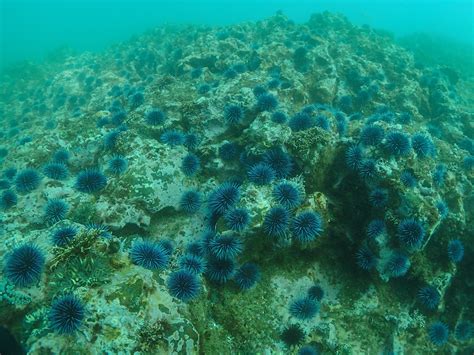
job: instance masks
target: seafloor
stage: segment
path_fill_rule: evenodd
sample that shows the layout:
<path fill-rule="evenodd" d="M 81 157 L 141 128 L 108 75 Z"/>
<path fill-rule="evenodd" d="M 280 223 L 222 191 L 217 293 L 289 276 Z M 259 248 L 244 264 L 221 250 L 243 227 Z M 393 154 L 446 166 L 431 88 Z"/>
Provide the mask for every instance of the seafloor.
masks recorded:
<path fill-rule="evenodd" d="M 473 230 L 474 125 L 472 80 L 454 67 L 419 63 L 387 33 L 352 25 L 342 16 L 325 13 L 312 15 L 308 23 L 296 24 L 279 14 L 260 22 L 217 28 L 190 26 L 162 26 L 98 54 L 67 55 L 59 52 L 42 65 L 22 65 L 2 76 L 0 111 L 0 200 L 2 273 L 0 280 L 0 322 L 30 354 L 449 354 L 472 354 L 474 329 Z"/>

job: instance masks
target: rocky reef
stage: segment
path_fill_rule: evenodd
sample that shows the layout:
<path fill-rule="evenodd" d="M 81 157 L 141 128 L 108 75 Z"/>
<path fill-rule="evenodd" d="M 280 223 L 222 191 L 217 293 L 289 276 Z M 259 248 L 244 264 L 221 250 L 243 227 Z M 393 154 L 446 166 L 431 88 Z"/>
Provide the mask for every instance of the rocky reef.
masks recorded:
<path fill-rule="evenodd" d="M 0 277 L 0 324 L 31 354 L 238 354 L 395 354 L 472 353 L 474 328 L 473 227 L 474 127 L 472 78 L 448 66 L 429 67 L 415 61 L 412 54 L 395 43 L 390 35 L 366 26 L 357 28 L 342 16 L 329 13 L 313 14 L 307 23 L 297 25 L 280 13 L 266 20 L 224 27 L 162 26 L 98 54 L 63 55 L 39 66 L 25 65 L 2 75 L 0 110 L 0 255 L 3 261 Z"/>

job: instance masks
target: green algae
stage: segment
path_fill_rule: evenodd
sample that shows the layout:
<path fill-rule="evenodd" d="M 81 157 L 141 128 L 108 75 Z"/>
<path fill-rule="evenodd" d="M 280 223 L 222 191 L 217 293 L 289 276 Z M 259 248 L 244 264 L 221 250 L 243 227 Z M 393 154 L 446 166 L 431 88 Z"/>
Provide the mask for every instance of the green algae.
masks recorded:
<path fill-rule="evenodd" d="M 171 334 L 171 325 L 165 321 L 160 320 L 151 324 L 145 323 L 140 330 L 138 334 L 138 346 L 135 350 L 141 352 L 144 354 L 155 354 L 161 352 L 165 352 L 168 345 L 167 334 Z"/>
<path fill-rule="evenodd" d="M 97 287 L 105 284 L 109 281 L 114 269 L 109 266 L 109 258 L 104 255 L 94 253 L 87 256 L 68 258 L 66 264 L 62 263 L 54 269 L 55 271 L 50 278 L 51 289 L 50 290 L 51 294 L 58 294 L 72 292 L 79 287 Z"/>
<path fill-rule="evenodd" d="M 120 303 L 132 312 L 138 312 L 143 308 L 148 292 L 146 292 L 146 288 L 143 281 L 139 279 L 132 279 L 127 282 L 123 283 L 119 288 L 112 293 L 106 296 L 105 300 L 111 301 L 115 299 L 118 299 Z"/>
<path fill-rule="evenodd" d="M 252 289 L 246 292 L 239 293 L 239 297 L 235 297 L 236 290 L 223 291 L 218 293 L 216 300 L 212 302 L 210 311 L 214 320 L 224 328 L 232 336 L 235 351 L 246 353 L 254 353 L 266 348 L 272 348 L 273 339 L 278 338 L 278 329 L 275 329 L 275 324 L 278 324 L 278 319 L 274 312 L 271 302 L 267 302 L 271 294 L 272 294 L 268 280 L 262 279 L 258 288 Z"/>
<path fill-rule="evenodd" d="M 99 217 L 96 205 L 93 201 L 80 204 L 77 208 L 72 209 L 69 213 L 69 219 L 77 223 L 91 223 L 100 219 L 97 217 Z"/>

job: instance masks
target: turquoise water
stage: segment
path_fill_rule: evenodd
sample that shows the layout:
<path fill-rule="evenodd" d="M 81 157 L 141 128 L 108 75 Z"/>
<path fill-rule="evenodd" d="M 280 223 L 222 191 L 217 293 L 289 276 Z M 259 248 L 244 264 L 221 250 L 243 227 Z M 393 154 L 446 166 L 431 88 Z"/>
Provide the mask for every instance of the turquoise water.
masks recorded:
<path fill-rule="evenodd" d="M 280 354 L 303 355 L 336 354 L 474 354 L 474 76 L 472 22 L 472 2 L 442 1 L 227 2 L 11 1 L 1 2 L 0 141 L 0 354 L 160 354 Z"/>
<path fill-rule="evenodd" d="M 357 25 L 365 24 L 393 32 L 397 37 L 417 32 L 440 35 L 472 45 L 474 38 L 472 19 L 474 10 L 472 1 L 460 0 L 426 0 L 422 1 L 400 0 L 359 1 L 355 0 L 337 1 L 267 1 L 263 0 L 251 1 L 208 1 L 148 1 L 140 0 L 136 1 L 50 0 L 37 1 L 23 0 L 2 0 L 0 4 L 0 41 L 1 55 L 0 66 L 20 60 L 37 60 L 43 58 L 46 54 L 60 46 L 68 46 L 77 51 L 95 51 L 103 49 L 115 42 L 122 41 L 157 25 L 165 23 L 220 25 L 231 24 L 244 21 L 255 21 L 272 15 L 280 9 L 290 18 L 299 23 L 306 21 L 310 13 L 325 11 L 341 12 Z"/>

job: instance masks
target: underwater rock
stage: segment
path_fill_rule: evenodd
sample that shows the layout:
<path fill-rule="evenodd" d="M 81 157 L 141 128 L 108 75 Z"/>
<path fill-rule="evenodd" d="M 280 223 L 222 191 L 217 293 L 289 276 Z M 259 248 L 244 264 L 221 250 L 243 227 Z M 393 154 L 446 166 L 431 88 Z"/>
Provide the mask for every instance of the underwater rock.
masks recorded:
<path fill-rule="evenodd" d="M 412 54 L 397 44 L 389 34 L 366 26 L 357 27 L 342 16 L 325 12 L 312 15 L 307 23 L 296 24 L 281 13 L 262 21 L 218 27 L 160 26 L 103 52 L 70 55 L 61 62 L 47 61 L 37 70 L 47 78 L 13 74 L 2 81 L 0 96 L 0 224 L 0 256 L 9 266 L 0 278 L 1 322 L 31 354 L 54 353 L 291 353 L 316 348 L 323 353 L 416 353 L 453 352 L 467 348 L 470 323 L 465 323 L 446 344 L 426 330 L 432 324 L 445 323 L 451 332 L 473 314 L 472 285 L 469 278 L 472 261 L 473 183 L 472 150 L 472 79 L 449 67 L 417 66 Z M 67 313 L 75 327 L 67 337 L 50 324 L 51 307 L 64 320 L 56 299 L 77 300 L 77 312 Z M 428 310 L 419 301 L 419 290 L 429 285 L 434 292 L 423 294 Z M 14 253 L 20 245 L 31 245 L 32 255 Z M 53 211 L 45 208 L 50 201 L 64 202 Z M 15 282 L 17 273 L 32 277 L 26 282 Z"/>

